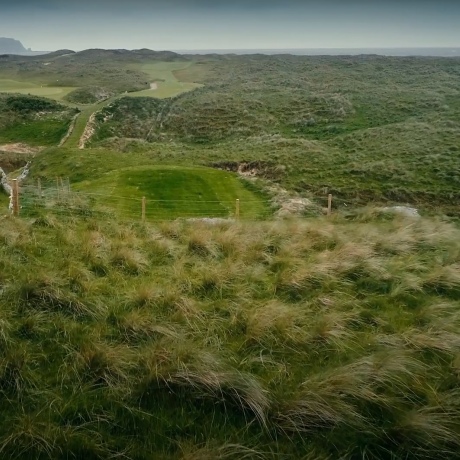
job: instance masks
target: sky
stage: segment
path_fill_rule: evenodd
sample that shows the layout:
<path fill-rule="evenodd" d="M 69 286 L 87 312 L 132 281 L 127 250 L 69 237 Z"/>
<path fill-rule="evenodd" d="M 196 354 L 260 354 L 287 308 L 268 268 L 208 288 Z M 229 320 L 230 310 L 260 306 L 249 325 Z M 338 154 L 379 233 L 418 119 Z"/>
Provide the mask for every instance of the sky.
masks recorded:
<path fill-rule="evenodd" d="M 460 47 L 460 0 L 235 0 L 231 1 L 211 0 L 0 0 L 0 36 L 18 39 L 28 48 L 38 51 L 53 51 L 59 49 L 81 50 L 91 48 L 175 50 L 239 49 L 350 48 L 431 47 Z"/>

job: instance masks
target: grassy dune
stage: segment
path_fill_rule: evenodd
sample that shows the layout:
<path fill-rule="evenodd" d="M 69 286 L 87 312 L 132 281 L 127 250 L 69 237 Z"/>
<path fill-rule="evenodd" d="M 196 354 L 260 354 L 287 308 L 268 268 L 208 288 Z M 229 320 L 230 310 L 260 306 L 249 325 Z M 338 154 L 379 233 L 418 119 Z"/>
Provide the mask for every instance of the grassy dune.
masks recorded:
<path fill-rule="evenodd" d="M 28 95 L 16 95 L 0 94 L 0 143 L 25 143 L 34 146 L 44 146 L 57 145 L 67 132 L 72 119 L 76 112 L 75 110 L 51 100 Z"/>
<path fill-rule="evenodd" d="M 458 215 L 460 109 L 459 60 L 443 58 L 391 58 L 375 56 L 348 57 L 230 56 L 215 58 L 208 57 L 194 57 L 194 64 L 173 73 L 185 81 L 194 81 L 204 84 L 203 88 L 163 101 L 122 98 L 105 108 L 98 120 L 92 146 L 127 150 L 130 141 L 133 150 L 164 150 L 182 161 L 189 161 L 179 154 L 185 145 L 189 151 L 195 146 L 193 160 L 202 164 L 211 164 L 217 161 L 243 162 L 264 161 L 285 172 L 277 178 L 282 186 L 322 198 L 326 189 L 335 195 L 340 206 L 392 203 L 410 204 L 434 212 L 441 211 L 450 215 Z"/>
<path fill-rule="evenodd" d="M 129 92 L 134 96 L 144 96 L 164 98 L 175 96 L 201 86 L 187 80 L 182 81 L 174 72 L 184 70 L 193 65 L 193 62 L 172 53 L 141 52 L 94 50 L 87 50 L 79 53 L 68 52 L 61 55 L 52 54 L 34 57 L 17 57 L 5 58 L 0 61 L 0 92 L 30 94 L 55 99 L 61 101 L 67 100 L 77 103 L 85 103 L 92 98 L 90 94 L 96 87 L 100 93 L 117 94 Z M 152 82 L 156 82 L 159 88 L 154 91 L 149 89 Z"/>
<path fill-rule="evenodd" d="M 0 395 L 2 402 L 0 449 L 5 458 L 59 459 L 64 458 L 199 459 L 207 458 L 412 459 L 458 458 L 460 434 L 460 341 L 459 337 L 460 263 L 460 230 L 448 224 L 425 219 L 407 220 L 374 210 L 327 220 L 227 224 L 217 225 L 173 222 L 156 226 L 124 225 L 91 216 L 84 217 L 48 213 L 31 220 L 3 218 L 0 232 L 1 295 L 0 300 Z"/>

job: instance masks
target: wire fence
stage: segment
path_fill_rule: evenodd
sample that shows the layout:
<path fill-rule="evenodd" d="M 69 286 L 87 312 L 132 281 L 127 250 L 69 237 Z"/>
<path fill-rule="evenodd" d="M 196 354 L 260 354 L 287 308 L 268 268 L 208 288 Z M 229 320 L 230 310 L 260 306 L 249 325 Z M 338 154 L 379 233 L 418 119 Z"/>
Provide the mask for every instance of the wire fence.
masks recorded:
<path fill-rule="evenodd" d="M 58 179 L 54 182 L 50 181 L 40 181 L 36 184 L 23 184 L 18 191 L 18 208 L 13 212 L 24 217 L 37 217 L 50 210 L 56 215 L 83 217 L 111 218 L 123 221 L 155 221 L 174 220 L 179 218 L 190 219 L 239 219 L 260 220 L 272 217 L 274 210 L 273 205 L 267 200 L 261 199 L 255 200 L 243 200 L 169 199 L 156 198 L 152 199 L 140 196 L 124 196 L 107 193 L 73 190 L 68 180 Z"/>

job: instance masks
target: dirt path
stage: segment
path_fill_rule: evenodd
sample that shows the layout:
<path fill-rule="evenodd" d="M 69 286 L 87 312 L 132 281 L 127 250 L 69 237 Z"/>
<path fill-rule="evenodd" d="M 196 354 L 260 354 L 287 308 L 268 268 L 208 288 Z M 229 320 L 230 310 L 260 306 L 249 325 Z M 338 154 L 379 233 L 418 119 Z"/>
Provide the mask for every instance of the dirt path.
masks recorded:
<path fill-rule="evenodd" d="M 62 138 L 60 144 L 59 142 L 59 147 L 63 146 L 71 135 L 75 127 L 76 123 L 77 120 L 80 115 L 80 113 L 77 113 L 73 118 L 70 125 L 68 130 L 65 136 Z"/>
<path fill-rule="evenodd" d="M 73 129 L 71 133 L 68 137 L 63 145 L 66 147 L 76 148 L 81 145 L 81 140 L 87 128 L 90 119 L 94 114 L 100 110 L 113 99 L 109 99 L 101 103 L 88 106 L 80 106 L 81 111 L 79 117 L 75 121 Z"/>
<path fill-rule="evenodd" d="M 84 149 L 87 143 L 95 133 L 95 117 L 97 112 L 93 112 L 89 118 L 82 135 L 80 138 L 78 148 L 80 149 Z"/>
<path fill-rule="evenodd" d="M 10 153 L 29 154 L 33 154 L 38 153 L 44 149 L 44 147 L 33 147 L 26 144 L 20 143 L 13 143 L 9 144 L 6 144 L 0 145 L 0 151 L 3 152 Z"/>

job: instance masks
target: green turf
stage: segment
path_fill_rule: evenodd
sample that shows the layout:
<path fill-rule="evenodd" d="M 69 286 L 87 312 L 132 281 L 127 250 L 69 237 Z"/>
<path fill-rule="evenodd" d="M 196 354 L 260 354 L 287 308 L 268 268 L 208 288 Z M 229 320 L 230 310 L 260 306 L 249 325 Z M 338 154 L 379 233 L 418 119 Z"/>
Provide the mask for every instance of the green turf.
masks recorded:
<path fill-rule="evenodd" d="M 75 89 L 74 87 L 69 87 L 47 86 L 34 83 L 33 82 L 19 81 L 7 79 L 0 79 L 0 92 L 13 93 L 28 94 L 36 96 L 45 97 L 57 100 L 62 101 L 65 96 Z"/>
<path fill-rule="evenodd" d="M 182 93 L 187 92 L 202 86 L 202 85 L 188 82 L 188 83 L 179 81 L 174 72 L 184 70 L 190 67 L 194 63 L 190 62 L 155 62 L 141 65 L 140 70 L 148 75 L 152 83 L 156 83 L 157 87 L 156 89 L 151 89 L 130 93 L 130 96 L 139 97 L 146 97 L 165 98 L 174 97 Z"/>
<path fill-rule="evenodd" d="M 147 201 L 146 216 L 151 219 L 170 219 L 182 217 L 235 217 L 236 199 L 240 199 L 241 218 L 258 218 L 268 214 L 268 208 L 263 199 L 260 195 L 248 189 L 234 174 L 208 168 L 191 167 L 161 166 L 150 167 L 146 166 L 116 170 L 108 173 L 102 178 L 93 182 L 87 181 L 77 185 L 76 189 L 83 195 L 94 194 L 96 207 L 104 206 L 116 210 L 120 216 L 128 218 L 138 218 L 141 214 L 141 200 L 144 195 Z"/>

